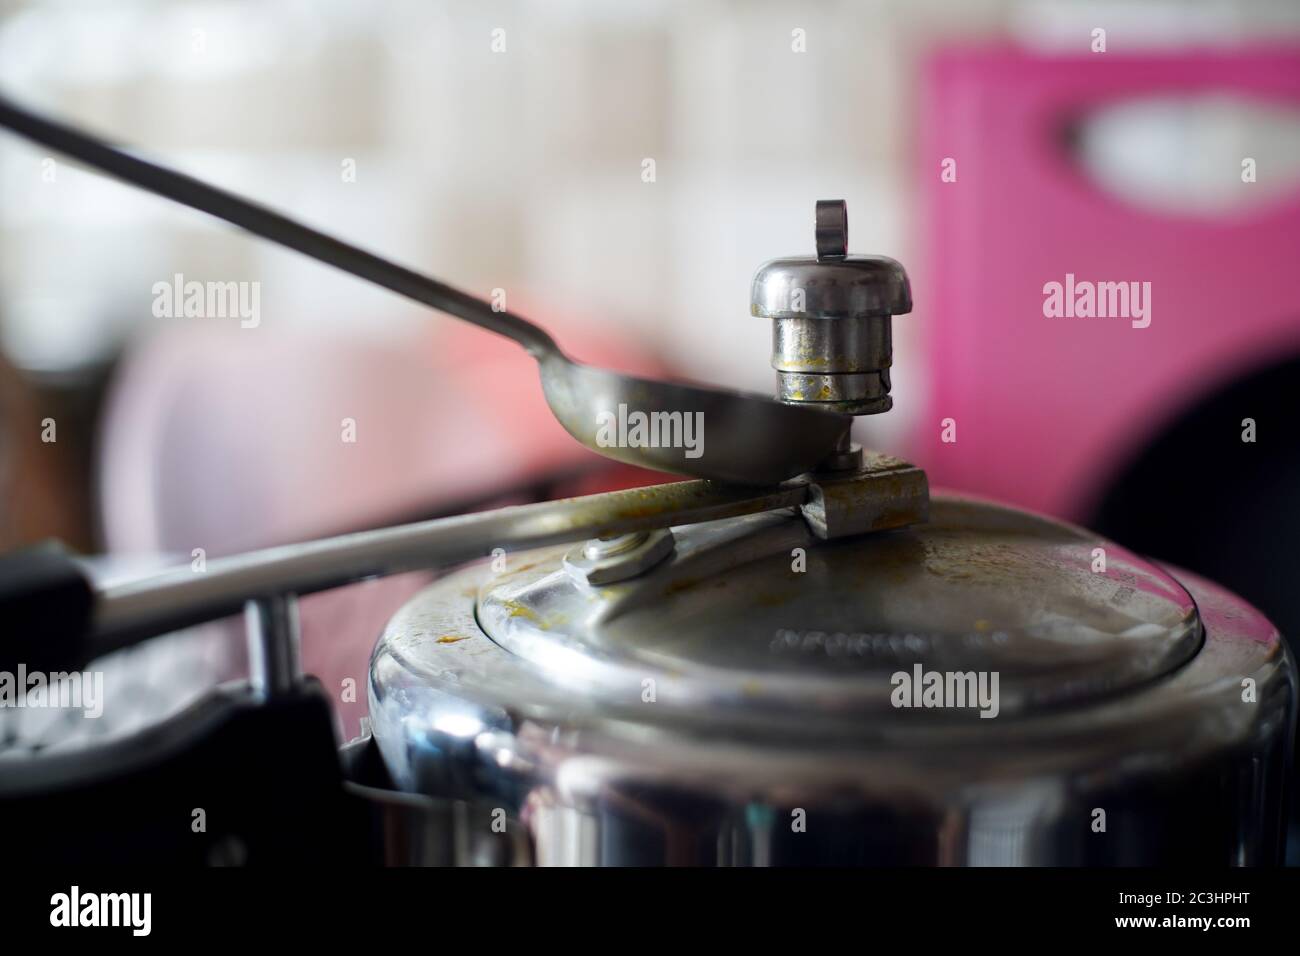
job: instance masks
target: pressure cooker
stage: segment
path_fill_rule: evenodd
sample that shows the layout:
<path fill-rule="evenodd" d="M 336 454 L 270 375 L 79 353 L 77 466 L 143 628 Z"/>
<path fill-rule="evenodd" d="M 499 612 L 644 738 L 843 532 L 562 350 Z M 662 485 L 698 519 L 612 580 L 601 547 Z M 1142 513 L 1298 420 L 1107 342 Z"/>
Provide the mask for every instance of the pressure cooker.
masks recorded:
<path fill-rule="evenodd" d="M 571 363 L 540 328 L 458 291 L 16 106 L 0 102 L 3 124 L 106 171 L 516 340 L 538 359 L 546 400 L 575 438 L 606 455 L 695 479 L 436 520 L 244 554 L 108 587 L 87 579 L 74 559 L 47 549 L 0 576 L 4 613 L 13 626 L 6 654 L 41 666 L 82 661 L 185 626 L 243 611 L 248 623 L 251 681 L 166 728 L 145 733 L 108 755 L 73 757 L 0 781 L 0 798 L 36 811 L 56 791 L 75 802 L 110 777 L 125 808 L 139 793 L 119 786 L 133 768 L 162 790 L 185 734 L 207 735 L 205 754 L 232 752 L 211 742 L 220 735 L 258 749 L 261 794 L 304 783 L 294 761 L 315 759 L 312 786 L 376 808 L 364 830 L 389 862 L 515 865 L 998 865 L 1275 864 L 1284 853 L 1296 701 L 1296 668 L 1278 632 L 1257 610 L 1209 580 L 1153 562 L 1080 528 L 996 503 L 931 491 L 923 469 L 853 442 L 852 420 L 891 408 L 892 320 L 913 307 L 906 269 L 890 257 L 849 255 L 847 209 L 840 200 L 816 203 L 811 253 L 760 265 L 750 290 L 754 331 L 772 334 L 775 398 L 638 379 Z M 343 749 L 343 770 L 332 767 L 323 694 L 298 672 L 296 596 L 390 573 L 451 568 L 398 611 L 378 638 L 368 669 L 369 732 Z M 290 825 L 306 804 L 278 801 L 275 819 Z M 295 846 L 334 846 L 317 831 Z"/>
<path fill-rule="evenodd" d="M 1295 713 L 1295 671 L 1284 642 L 1262 614 L 1210 581 L 1153 563 L 1081 528 L 987 501 L 929 493 L 924 473 L 907 462 L 851 447 L 744 513 L 676 525 L 671 512 L 690 498 L 673 486 L 612 496 L 622 514 L 663 515 L 648 529 L 476 562 L 424 589 L 390 621 L 372 657 L 369 692 L 374 738 L 398 787 L 463 803 L 453 828 L 465 859 L 580 865 L 780 865 L 784 864 L 1011 865 L 1265 864 L 1279 862 L 1287 820 L 1285 795 Z M 893 259 L 845 256 L 846 214 L 842 203 L 818 203 L 817 255 L 763 264 L 752 282 L 752 314 L 772 320 L 778 399 L 866 415 L 889 409 L 890 315 L 910 311 L 908 277 Z"/>

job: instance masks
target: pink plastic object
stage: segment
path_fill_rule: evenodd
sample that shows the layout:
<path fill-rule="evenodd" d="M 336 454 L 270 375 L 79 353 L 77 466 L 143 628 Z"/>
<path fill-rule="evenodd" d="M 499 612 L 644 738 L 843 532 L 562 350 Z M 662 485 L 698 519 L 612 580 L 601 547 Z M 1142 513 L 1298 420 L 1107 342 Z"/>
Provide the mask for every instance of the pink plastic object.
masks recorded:
<path fill-rule="evenodd" d="M 1224 92 L 1300 104 L 1300 49 L 1263 48 L 1159 55 L 1087 54 L 1060 59 L 995 48 L 941 51 L 929 61 L 922 113 L 922 157 L 928 254 L 915 296 L 927 341 L 931 394 L 910 451 L 937 483 L 977 492 L 1064 517 L 1080 518 L 1121 464 L 1191 402 L 1253 369 L 1300 353 L 1300 194 L 1234 219 L 1166 216 L 1134 208 L 1102 191 L 1078 167 L 1061 138 L 1068 121 L 1097 107 L 1137 97 Z M 1050 319 L 1043 316 L 1044 283 L 1063 280 L 1068 272 L 1085 281 L 1150 281 L 1152 320 L 1148 328 L 1134 328 L 1126 318 Z M 956 159 L 957 182 L 940 180 L 944 158 Z M 955 442 L 942 441 L 943 420 L 955 421 Z"/>

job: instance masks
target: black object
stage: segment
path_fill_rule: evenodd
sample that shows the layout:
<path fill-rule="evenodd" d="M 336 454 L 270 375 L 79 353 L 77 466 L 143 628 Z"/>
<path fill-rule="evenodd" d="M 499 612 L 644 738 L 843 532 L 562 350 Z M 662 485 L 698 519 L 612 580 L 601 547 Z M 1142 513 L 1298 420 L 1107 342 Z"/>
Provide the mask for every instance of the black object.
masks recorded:
<path fill-rule="evenodd" d="M 90 657 L 90 628 L 94 597 L 93 587 L 82 569 L 59 542 L 50 541 L 0 556 L 0 671 L 14 671 L 20 662 L 32 671 L 57 672 L 81 667 Z"/>
<path fill-rule="evenodd" d="M 127 738 L 97 746 L 11 761 L 0 775 L 0 838 L 10 859 L 36 861 L 44 865 L 318 865 L 343 866 L 381 862 L 378 815 L 370 803 L 346 788 L 329 703 L 318 683 L 309 678 L 288 693 L 265 700 L 243 684 L 222 686 L 176 717 Z"/>
<path fill-rule="evenodd" d="M 1138 552 L 1181 566 L 1229 588 L 1262 610 L 1277 626 L 1295 652 L 1300 652 L 1300 513 L 1300 357 L 1260 369 L 1207 395 L 1169 424 L 1114 475 L 1085 523 L 1101 534 Z M 1255 442 L 1242 441 L 1243 419 L 1255 421 Z"/>

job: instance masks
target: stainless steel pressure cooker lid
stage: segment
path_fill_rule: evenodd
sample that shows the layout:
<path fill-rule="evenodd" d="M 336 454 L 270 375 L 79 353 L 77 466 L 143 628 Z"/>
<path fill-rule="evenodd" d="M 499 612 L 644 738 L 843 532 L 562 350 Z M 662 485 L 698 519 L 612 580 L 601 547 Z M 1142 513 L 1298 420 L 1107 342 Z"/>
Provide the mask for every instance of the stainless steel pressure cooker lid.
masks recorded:
<path fill-rule="evenodd" d="M 720 710 L 887 716 L 897 713 L 898 673 L 920 678 L 929 672 L 997 674 L 996 715 L 1003 719 L 1123 693 L 1168 674 L 1195 655 L 1203 634 L 1192 597 L 1167 573 L 1116 545 L 1051 520 L 979 502 L 936 498 L 930 523 L 894 532 L 818 542 L 798 515 L 783 512 L 728 519 L 615 542 L 604 556 L 598 542 L 513 557 L 500 574 L 486 569 L 473 601 L 476 628 L 543 682 L 598 706 L 652 700 L 664 709 L 717 716 Z M 426 632 L 418 656 L 436 661 L 439 648 L 469 635 Z M 976 709 L 938 707 L 926 712 L 940 721 L 978 717 Z"/>

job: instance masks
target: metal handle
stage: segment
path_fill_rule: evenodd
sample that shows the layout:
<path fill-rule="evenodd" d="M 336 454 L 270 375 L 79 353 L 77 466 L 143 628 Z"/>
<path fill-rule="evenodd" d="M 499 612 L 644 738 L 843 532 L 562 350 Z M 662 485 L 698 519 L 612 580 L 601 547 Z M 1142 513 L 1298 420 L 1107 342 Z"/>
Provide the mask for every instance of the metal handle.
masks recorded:
<path fill-rule="evenodd" d="M 846 474 L 811 474 L 762 490 L 687 481 L 519 506 L 347 535 L 210 560 L 202 573 L 187 567 L 98 591 L 93 616 L 91 649 L 96 656 L 158 634 L 236 613 L 248 602 L 257 603 L 249 615 L 259 626 L 251 636 L 261 652 L 269 649 L 267 683 L 274 685 L 293 667 L 294 608 L 275 599 L 322 591 L 374 577 L 449 566 L 486 556 L 498 548 L 514 551 L 786 509 L 799 509 L 816 538 L 828 539 L 898 528 L 926 519 L 929 497 L 925 472 L 902 460 L 872 452 L 859 470 Z M 277 634 L 290 638 L 278 651 L 261 638 Z"/>
<path fill-rule="evenodd" d="M 162 633 L 237 613 L 250 601 L 263 603 L 254 613 L 274 625 L 273 598 L 313 593 L 376 577 L 453 565 L 489 555 L 493 549 L 524 550 L 583 539 L 706 521 L 799 506 L 808 498 L 808 482 L 801 479 L 768 490 L 725 488 L 703 481 L 689 481 L 526 505 L 341 536 L 210 560 L 201 573 L 187 566 L 144 579 L 100 590 L 94 610 L 91 648 L 96 656 Z"/>
<path fill-rule="evenodd" d="M 815 242 L 817 258 L 822 261 L 843 259 L 847 256 L 848 238 L 847 205 L 846 200 L 817 200 L 815 208 Z"/>

